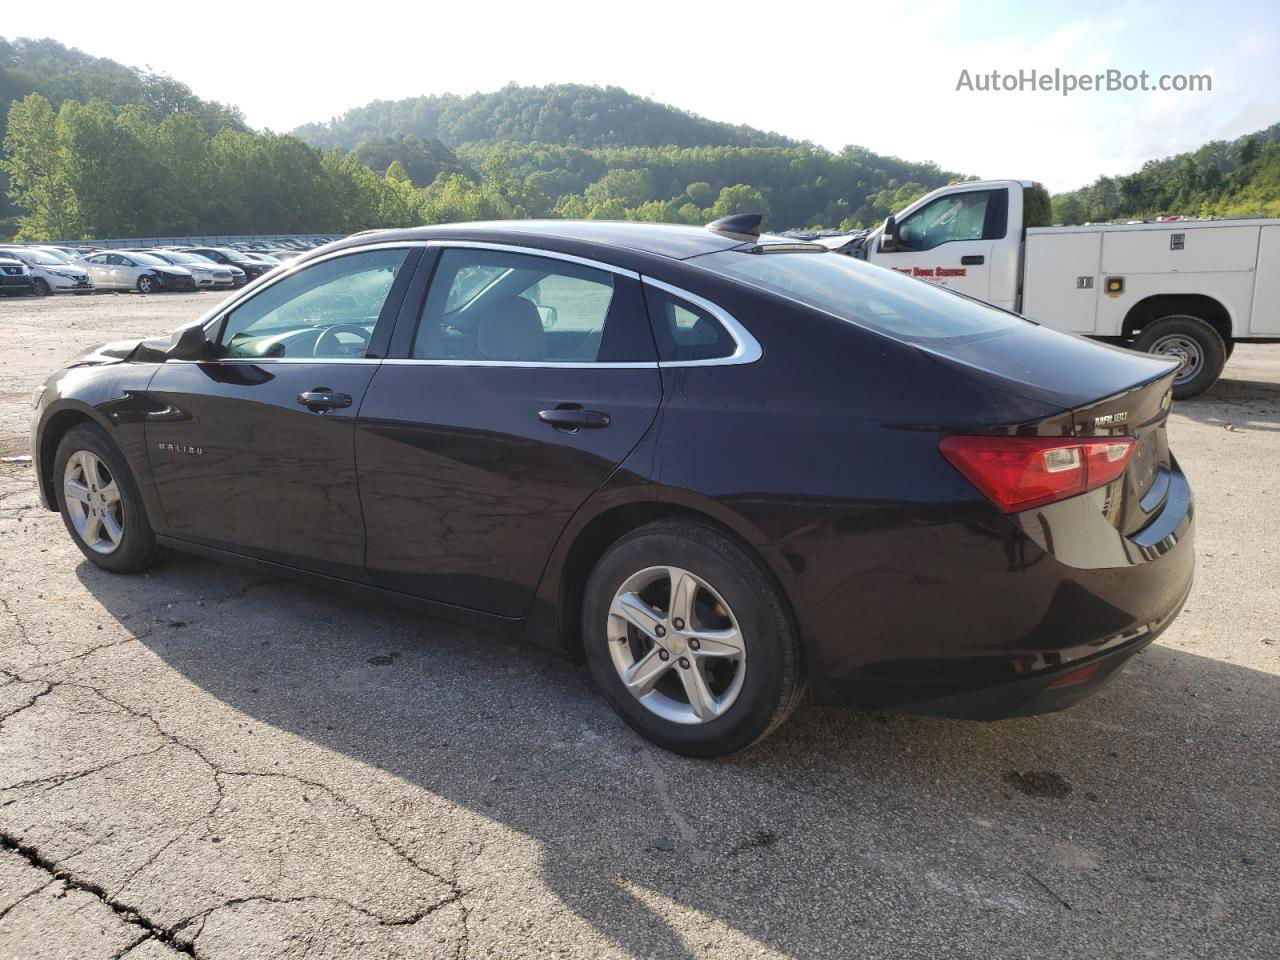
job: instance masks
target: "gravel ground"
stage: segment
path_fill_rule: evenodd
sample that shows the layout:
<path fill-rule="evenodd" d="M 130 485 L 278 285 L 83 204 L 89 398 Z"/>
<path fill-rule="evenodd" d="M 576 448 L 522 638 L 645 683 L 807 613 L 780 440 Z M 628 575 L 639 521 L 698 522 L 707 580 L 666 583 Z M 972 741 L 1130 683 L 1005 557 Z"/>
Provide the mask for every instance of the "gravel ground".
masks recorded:
<path fill-rule="evenodd" d="M 401 612 L 197 559 L 172 556 L 143 577 L 112 577 L 83 562 L 56 516 L 38 508 L 29 466 L 0 464 L 0 958 L 89 958 L 516 957 L 960 957 L 1273 958 L 1280 955 L 1280 762 L 1280 468 L 1280 347 L 1242 345 L 1210 395 L 1175 407 L 1171 441 L 1198 495 L 1199 578 L 1182 618 L 1099 696 L 1063 714 L 991 724 L 872 715 L 806 706 L 761 747 L 723 762 L 688 761 L 648 747 L 613 717 L 581 669 L 551 656 Z M 30 391 L 49 371 L 93 342 L 170 329 L 217 302 L 211 294 L 0 302 L 0 454 L 26 453 Z"/>

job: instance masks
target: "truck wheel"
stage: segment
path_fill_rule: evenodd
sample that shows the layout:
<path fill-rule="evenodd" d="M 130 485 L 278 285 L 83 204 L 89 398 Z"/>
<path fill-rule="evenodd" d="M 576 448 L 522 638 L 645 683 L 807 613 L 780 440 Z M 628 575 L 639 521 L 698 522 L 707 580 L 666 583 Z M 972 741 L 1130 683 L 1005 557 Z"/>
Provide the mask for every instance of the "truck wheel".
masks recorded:
<path fill-rule="evenodd" d="M 1190 315 L 1171 315 L 1159 319 L 1146 325 L 1133 342 L 1134 349 L 1181 360 L 1182 365 L 1174 379 L 1173 398 L 1181 400 L 1198 396 L 1217 381 L 1226 362 L 1227 348 L 1220 334 L 1206 321 Z"/>

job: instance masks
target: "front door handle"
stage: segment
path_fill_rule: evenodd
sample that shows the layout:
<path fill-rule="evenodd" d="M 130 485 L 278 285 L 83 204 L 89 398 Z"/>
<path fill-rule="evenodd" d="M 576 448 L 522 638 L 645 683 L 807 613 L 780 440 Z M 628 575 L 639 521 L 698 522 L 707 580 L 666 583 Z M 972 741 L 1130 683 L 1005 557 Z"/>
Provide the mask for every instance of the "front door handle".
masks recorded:
<path fill-rule="evenodd" d="M 540 420 L 564 431 L 575 432 L 580 429 L 600 429 L 608 426 L 611 420 L 608 414 L 596 411 L 585 410 L 578 406 L 565 405 L 551 410 L 542 410 L 537 414 Z"/>
<path fill-rule="evenodd" d="M 312 412 L 324 413 L 332 409 L 351 407 L 352 399 L 349 395 L 334 392 L 328 387 L 318 387 L 311 390 L 300 393 L 297 398 L 297 402 L 305 406 Z"/>
<path fill-rule="evenodd" d="M 984 255 L 963 255 L 960 261 L 962 265 L 982 265 L 985 263 L 985 259 Z"/>

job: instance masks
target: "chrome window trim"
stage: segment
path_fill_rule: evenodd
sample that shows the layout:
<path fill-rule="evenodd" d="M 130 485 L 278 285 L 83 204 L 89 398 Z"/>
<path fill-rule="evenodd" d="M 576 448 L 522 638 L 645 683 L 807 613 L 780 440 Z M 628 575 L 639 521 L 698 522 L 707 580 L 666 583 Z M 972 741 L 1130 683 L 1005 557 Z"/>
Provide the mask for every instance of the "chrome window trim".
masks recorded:
<path fill-rule="evenodd" d="M 704 310 L 724 326 L 735 343 L 735 351 L 727 357 L 682 361 L 604 362 L 468 360 L 415 358 L 247 358 L 243 357 L 181 362 L 266 364 L 275 363 L 362 363 L 398 365 L 456 366 L 567 369 L 654 369 L 737 365 L 754 363 L 763 356 L 763 350 L 757 339 L 724 308 L 694 293 L 626 268 L 566 253 L 512 244 L 469 240 L 430 239 L 390 241 L 344 248 L 289 267 L 259 286 L 251 283 L 230 301 L 219 305 L 211 318 L 202 324 L 206 331 L 223 320 L 229 313 L 251 297 L 309 266 L 336 258 L 380 249 L 451 248 L 490 250 L 560 260 L 631 278 L 672 295 Z"/>
<path fill-rule="evenodd" d="M 246 364 L 258 366 L 268 364 L 330 364 L 334 363 L 351 364 L 379 364 L 387 361 L 380 358 L 354 357 L 263 357 L 259 358 L 247 357 L 230 357 L 202 360 L 166 359 L 165 364 L 179 363 L 194 364 Z"/>
<path fill-rule="evenodd" d="M 539 368 L 558 369 L 657 369 L 661 366 L 670 366 L 656 361 L 633 362 L 563 361 L 518 361 L 439 359 L 415 358 L 386 358 L 381 362 L 390 365 L 462 366 L 479 367 Z"/>
<path fill-rule="evenodd" d="M 488 250 L 561 260 L 638 280 L 642 279 L 638 272 L 610 264 L 556 251 L 485 241 L 433 239 L 426 242 L 427 247 L 446 248 L 458 248 Z"/>
<path fill-rule="evenodd" d="M 726 357 L 697 360 L 677 361 L 666 361 L 659 363 L 663 367 L 670 368 L 736 365 L 754 363 L 762 357 L 763 349 L 754 336 L 748 331 L 730 314 L 720 306 L 686 290 L 646 276 L 642 278 L 644 283 L 690 303 L 709 313 L 722 324 L 736 344 L 734 352 Z"/>

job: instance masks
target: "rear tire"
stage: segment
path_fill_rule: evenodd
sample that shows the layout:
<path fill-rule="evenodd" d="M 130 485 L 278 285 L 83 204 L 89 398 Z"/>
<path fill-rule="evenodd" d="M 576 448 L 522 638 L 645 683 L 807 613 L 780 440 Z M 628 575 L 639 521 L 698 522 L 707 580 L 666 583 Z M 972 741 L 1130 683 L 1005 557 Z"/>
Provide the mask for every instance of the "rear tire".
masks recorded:
<path fill-rule="evenodd" d="M 97 566 L 115 573 L 138 573 L 150 566 L 160 554 L 137 485 L 121 452 L 103 429 L 95 424 L 84 424 L 68 430 L 59 443 L 55 454 L 53 475 L 57 505 L 70 535 L 85 557 Z"/>
<path fill-rule="evenodd" d="M 594 680 L 619 715 L 643 737 L 672 752 L 698 757 L 718 757 L 742 750 L 775 730 L 799 703 L 805 689 L 797 635 L 780 592 L 746 549 L 707 524 L 689 521 L 659 521 L 642 526 L 614 543 L 600 559 L 585 585 L 582 631 L 586 656 Z M 689 585 L 676 595 L 677 583 Z M 642 631 L 636 621 L 652 624 Z M 618 611 L 639 611 L 628 617 Z"/>
<path fill-rule="evenodd" d="M 1173 388 L 1174 399 L 1183 400 L 1198 396 L 1214 384 L 1220 376 L 1227 358 L 1227 348 L 1220 334 L 1205 320 L 1189 315 L 1170 315 L 1146 324 L 1133 343 L 1134 349 L 1154 354 L 1182 360 L 1183 366 L 1176 375 Z"/>

